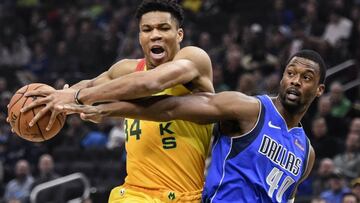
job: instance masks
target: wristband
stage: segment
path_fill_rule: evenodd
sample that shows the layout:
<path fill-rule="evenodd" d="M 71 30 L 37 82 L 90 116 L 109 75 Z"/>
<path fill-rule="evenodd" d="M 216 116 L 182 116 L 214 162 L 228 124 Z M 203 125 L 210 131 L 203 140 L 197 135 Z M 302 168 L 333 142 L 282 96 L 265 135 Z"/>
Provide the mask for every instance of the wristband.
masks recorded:
<path fill-rule="evenodd" d="M 74 100 L 76 104 L 80 105 L 84 105 L 84 103 L 80 101 L 78 97 L 80 92 L 82 89 L 83 88 L 79 89 L 75 92 L 74 96 Z"/>

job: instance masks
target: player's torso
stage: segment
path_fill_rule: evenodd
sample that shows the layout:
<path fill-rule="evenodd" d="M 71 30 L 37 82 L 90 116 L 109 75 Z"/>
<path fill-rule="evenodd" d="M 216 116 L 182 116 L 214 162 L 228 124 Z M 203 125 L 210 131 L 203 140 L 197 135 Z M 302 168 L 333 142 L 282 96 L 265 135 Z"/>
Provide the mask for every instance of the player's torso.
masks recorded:
<path fill-rule="evenodd" d="M 249 134 L 239 137 L 229 137 L 225 135 L 219 136 L 214 144 L 212 155 L 212 162 L 210 166 L 209 173 L 204 190 L 203 196 L 205 202 L 231 202 L 236 200 L 236 202 L 285 202 L 290 198 L 295 186 L 300 179 L 306 167 L 308 155 L 308 141 L 302 128 L 295 128 L 288 130 L 282 117 L 275 110 L 273 106 L 265 101 L 262 104 L 261 113 L 257 125 Z"/>
<path fill-rule="evenodd" d="M 212 125 L 199 125 L 188 121 L 176 120 L 165 122 L 160 122 L 146 121 L 135 119 L 125 119 L 124 127 L 126 134 L 127 166 L 128 175 L 126 178 L 126 184 L 134 185 L 140 187 L 152 189 L 168 189 L 181 192 L 185 192 L 197 190 L 202 190 L 204 179 L 203 173 L 205 160 L 208 152 L 212 130 Z M 160 95 L 164 94 L 177 96 L 191 93 L 181 84 L 154 95 Z"/>

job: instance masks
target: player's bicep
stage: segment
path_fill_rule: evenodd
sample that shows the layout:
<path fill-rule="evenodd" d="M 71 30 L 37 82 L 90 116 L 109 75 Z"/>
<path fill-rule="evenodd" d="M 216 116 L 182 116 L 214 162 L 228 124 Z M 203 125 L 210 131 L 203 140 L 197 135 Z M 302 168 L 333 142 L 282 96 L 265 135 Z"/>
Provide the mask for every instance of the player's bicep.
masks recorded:
<path fill-rule="evenodd" d="M 121 60 L 112 65 L 109 69 L 90 81 L 87 87 L 92 87 L 103 84 L 115 79 L 131 73 L 135 71 L 134 70 L 136 66 L 137 60 L 133 60 L 123 59 L 125 60 Z"/>

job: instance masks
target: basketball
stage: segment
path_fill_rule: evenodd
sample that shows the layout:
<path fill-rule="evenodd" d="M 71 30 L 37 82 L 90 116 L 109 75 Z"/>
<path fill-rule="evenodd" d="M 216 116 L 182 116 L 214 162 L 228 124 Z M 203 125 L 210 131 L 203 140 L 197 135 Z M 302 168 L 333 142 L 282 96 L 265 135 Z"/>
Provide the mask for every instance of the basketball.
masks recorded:
<path fill-rule="evenodd" d="M 51 112 L 47 112 L 40 120 L 31 127 L 30 128 L 29 123 L 33 118 L 45 105 L 34 108 L 26 112 L 22 113 L 20 111 L 22 108 L 37 99 L 37 96 L 27 97 L 24 96 L 25 93 L 34 90 L 55 90 L 50 86 L 45 84 L 39 83 L 33 83 L 23 87 L 16 91 L 16 92 L 11 99 L 8 108 L 8 115 L 10 122 L 11 127 L 13 128 L 15 133 L 22 138 L 29 141 L 36 142 L 41 142 L 53 138 L 62 128 L 65 122 L 66 117 L 65 113 L 58 115 L 52 127 L 49 131 L 45 131 L 51 116 Z"/>

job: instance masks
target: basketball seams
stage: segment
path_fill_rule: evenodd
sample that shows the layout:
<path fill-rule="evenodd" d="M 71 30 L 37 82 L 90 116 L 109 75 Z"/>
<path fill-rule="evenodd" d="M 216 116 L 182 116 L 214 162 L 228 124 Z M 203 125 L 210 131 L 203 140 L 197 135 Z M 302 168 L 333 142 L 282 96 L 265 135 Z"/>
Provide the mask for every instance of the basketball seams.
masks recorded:
<path fill-rule="evenodd" d="M 46 138 L 45 138 L 39 125 L 37 121 L 35 124 L 36 124 L 38 131 L 40 134 L 43 140 L 46 140 Z M 36 115 L 35 112 L 34 108 L 33 110 L 32 108 L 32 112 L 34 116 Z"/>
<path fill-rule="evenodd" d="M 21 101 L 21 99 L 24 95 L 27 90 L 28 90 L 29 86 L 28 84 L 26 87 L 26 89 L 24 93 L 20 93 L 16 92 L 15 94 L 22 94 L 22 96 L 20 96 L 11 106 L 10 105 L 8 109 L 12 110 L 11 109 L 20 99 Z"/>
<path fill-rule="evenodd" d="M 22 136 L 21 129 L 20 125 L 21 123 L 21 117 L 22 113 L 19 114 L 19 118 L 18 121 L 19 119 L 18 126 L 19 132 Z M 39 84 L 39 85 L 32 89 L 32 90 L 36 90 L 41 87 L 45 85 L 43 84 Z M 27 102 L 27 100 L 31 97 L 27 97 L 25 100 L 25 101 L 21 107 L 22 108 L 24 107 Z M 27 85 L 26 91 L 23 94 L 23 95 L 29 90 L 30 86 L 31 85 Z M 45 140 L 43 135 L 40 129 L 39 131 L 40 133 L 42 138 Z M 34 109 L 32 109 L 32 111 L 35 117 Z M 36 123 L 36 124 L 39 130 L 39 128 L 38 123 Z"/>

